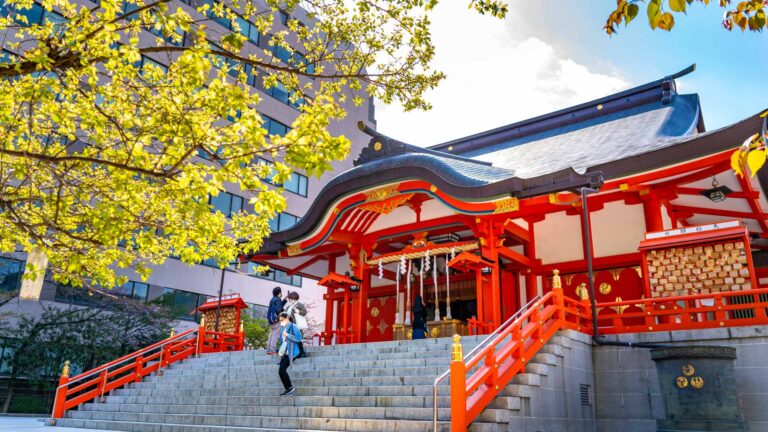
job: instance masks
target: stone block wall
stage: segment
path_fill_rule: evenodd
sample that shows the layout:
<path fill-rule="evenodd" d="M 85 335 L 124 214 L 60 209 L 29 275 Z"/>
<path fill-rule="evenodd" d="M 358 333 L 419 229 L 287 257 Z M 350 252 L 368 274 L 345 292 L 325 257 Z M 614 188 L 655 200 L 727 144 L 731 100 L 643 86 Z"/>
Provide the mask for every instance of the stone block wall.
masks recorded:
<path fill-rule="evenodd" d="M 593 351 L 593 362 L 594 366 L 597 430 L 608 432 L 617 431 L 628 432 L 655 431 L 655 419 L 665 416 L 655 365 L 648 349 L 610 346 L 594 346 Z M 724 329 L 666 332 L 631 335 L 609 336 L 605 340 L 639 343 L 653 343 L 675 345 L 715 345 L 732 346 L 736 348 L 735 370 L 738 404 L 751 432 L 768 432 L 768 326 Z"/>

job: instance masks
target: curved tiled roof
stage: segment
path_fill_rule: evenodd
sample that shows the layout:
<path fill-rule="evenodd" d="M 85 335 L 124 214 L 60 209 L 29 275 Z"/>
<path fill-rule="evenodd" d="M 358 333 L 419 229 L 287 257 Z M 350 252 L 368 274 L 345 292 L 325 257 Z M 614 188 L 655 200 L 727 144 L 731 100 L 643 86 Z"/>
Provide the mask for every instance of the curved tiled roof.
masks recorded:
<path fill-rule="evenodd" d="M 668 146 L 674 142 L 669 139 L 691 136 L 696 132 L 701 117 L 698 95 L 673 95 L 668 105 L 658 101 L 634 107 L 577 123 L 564 125 L 549 130 L 499 143 L 494 145 L 466 152 L 462 156 L 475 158 L 481 161 L 491 161 L 497 166 L 514 170 L 518 176 L 525 178 L 572 167 L 576 172 L 583 173 L 589 168 L 604 163 L 618 160 Z"/>

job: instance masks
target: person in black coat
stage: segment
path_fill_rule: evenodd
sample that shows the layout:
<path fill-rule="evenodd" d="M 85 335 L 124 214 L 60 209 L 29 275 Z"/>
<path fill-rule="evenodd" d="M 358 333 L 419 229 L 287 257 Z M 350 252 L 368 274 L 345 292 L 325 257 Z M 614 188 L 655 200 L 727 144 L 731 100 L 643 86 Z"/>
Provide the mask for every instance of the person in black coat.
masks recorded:
<path fill-rule="evenodd" d="M 421 295 L 417 295 L 415 298 L 412 310 L 413 314 L 413 320 L 412 339 L 425 339 L 427 330 L 427 310 L 423 303 Z"/>

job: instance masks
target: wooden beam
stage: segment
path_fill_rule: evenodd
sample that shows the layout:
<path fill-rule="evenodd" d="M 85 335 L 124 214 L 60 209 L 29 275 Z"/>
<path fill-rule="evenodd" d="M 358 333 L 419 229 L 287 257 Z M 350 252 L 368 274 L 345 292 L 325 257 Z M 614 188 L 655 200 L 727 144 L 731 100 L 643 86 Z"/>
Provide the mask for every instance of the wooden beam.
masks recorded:
<path fill-rule="evenodd" d="M 503 225 L 505 231 L 514 238 L 518 240 L 523 243 L 527 243 L 531 241 L 531 236 L 527 229 L 524 228 L 515 223 L 509 218 Z"/>
<path fill-rule="evenodd" d="M 768 214 L 764 213 L 743 212 L 724 209 L 697 207 L 674 205 L 670 205 L 671 211 L 684 214 L 702 214 L 719 216 L 744 219 L 763 220 L 768 219 Z"/>
<path fill-rule="evenodd" d="M 758 199 L 760 195 L 759 192 L 754 191 L 750 192 L 744 192 L 741 191 L 737 192 L 733 192 L 727 195 L 728 199 L 734 198 L 743 199 Z M 675 190 L 678 194 L 683 195 L 702 196 L 703 198 L 702 192 L 706 191 L 707 189 L 685 187 L 677 187 Z"/>
<path fill-rule="evenodd" d="M 533 260 L 513 250 L 506 248 L 502 247 L 498 249 L 498 253 L 503 257 L 509 259 L 518 263 L 525 267 L 530 268 L 534 267 Z"/>
<path fill-rule="evenodd" d="M 291 276 L 297 273 L 311 265 L 321 260 L 327 259 L 327 257 L 323 255 L 318 255 L 309 259 L 286 273 Z"/>

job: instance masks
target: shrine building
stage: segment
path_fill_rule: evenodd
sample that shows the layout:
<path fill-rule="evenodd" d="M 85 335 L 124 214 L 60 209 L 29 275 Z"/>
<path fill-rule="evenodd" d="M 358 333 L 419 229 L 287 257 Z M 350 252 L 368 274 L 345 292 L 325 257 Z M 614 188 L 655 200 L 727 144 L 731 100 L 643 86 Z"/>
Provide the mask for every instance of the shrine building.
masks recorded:
<path fill-rule="evenodd" d="M 293 227 L 271 234 L 261 251 L 249 259 L 291 274 L 314 279 L 327 288 L 325 330 L 319 337 L 324 344 L 369 342 L 408 338 L 412 321 L 411 309 L 417 295 L 427 304 L 430 338 L 492 332 L 529 302 L 551 291 L 554 280 L 562 280 L 563 295 L 575 300 L 596 302 L 599 326 L 607 334 L 696 327 L 708 318 L 692 316 L 648 322 L 649 310 L 677 309 L 691 303 L 710 305 L 728 293 L 727 305 L 751 301 L 748 292 L 759 288 L 761 276 L 768 278 L 768 261 L 761 258 L 768 245 L 768 204 L 765 197 L 768 177 L 764 169 L 754 178 L 734 176 L 729 156 L 746 138 L 765 131 L 765 119 L 758 114 L 718 130 L 706 131 L 699 96 L 678 93 L 675 79 L 694 71 L 693 66 L 676 74 L 587 103 L 426 148 L 404 143 L 363 127 L 371 138 L 350 169 L 327 183 L 303 219 Z M 711 326 L 751 323 L 752 316 L 735 312 Z"/>

